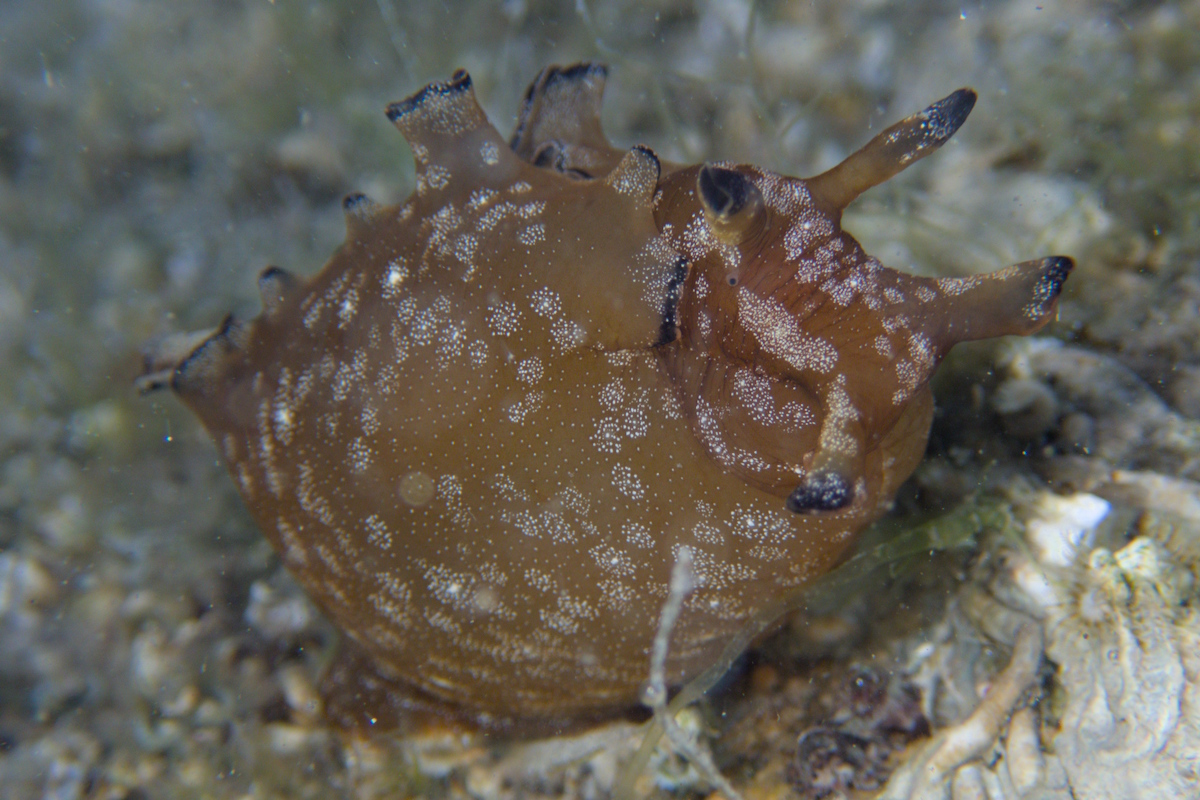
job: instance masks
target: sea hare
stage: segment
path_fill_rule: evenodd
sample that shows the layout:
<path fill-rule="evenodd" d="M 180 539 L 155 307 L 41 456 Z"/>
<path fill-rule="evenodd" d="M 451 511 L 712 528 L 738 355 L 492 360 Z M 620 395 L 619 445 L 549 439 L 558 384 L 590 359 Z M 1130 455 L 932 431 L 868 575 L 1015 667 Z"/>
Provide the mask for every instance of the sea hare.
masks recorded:
<path fill-rule="evenodd" d="M 214 334 L 152 355 L 143 385 L 169 385 L 212 433 L 247 505 L 289 569 L 352 640 L 350 653 L 327 682 L 342 722 L 387 723 L 404 707 L 442 705 L 482 721 L 576 719 L 636 705 L 676 551 L 692 548 L 698 585 L 683 607 L 667 660 L 668 679 L 679 683 L 705 668 L 754 613 L 837 564 L 862 528 L 881 514 L 924 454 L 933 408 L 928 381 L 940 360 L 957 341 L 1036 331 L 1052 318 L 1072 260 L 1053 256 L 974 277 L 926 279 L 886 269 L 839 226 L 842 210 L 860 193 L 936 150 L 965 120 L 977 96 L 964 88 L 886 130 L 838 166 L 806 181 L 735 163 L 667 165 L 645 146 L 614 150 L 598 124 L 606 68 L 584 64 L 543 70 L 530 88 L 510 143 L 487 121 L 464 71 L 386 109 L 416 158 L 416 190 L 402 206 L 382 207 L 359 194 L 346 198 L 347 238 L 322 271 L 307 281 L 273 267 L 260 276 L 263 313 L 252 321 L 227 320 Z"/>

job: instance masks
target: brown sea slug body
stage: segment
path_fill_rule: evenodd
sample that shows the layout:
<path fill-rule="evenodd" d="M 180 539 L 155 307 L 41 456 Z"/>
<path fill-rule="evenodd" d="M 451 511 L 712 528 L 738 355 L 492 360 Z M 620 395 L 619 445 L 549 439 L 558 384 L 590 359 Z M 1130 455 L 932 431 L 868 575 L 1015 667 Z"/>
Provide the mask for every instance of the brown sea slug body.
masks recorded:
<path fill-rule="evenodd" d="M 963 123 L 976 97 L 965 88 L 894 126 L 829 172 L 803 181 L 742 164 L 671 166 L 641 145 L 623 153 L 610 147 L 599 126 L 603 66 L 547 68 L 531 86 L 511 144 L 486 120 L 464 72 L 387 109 L 416 157 L 417 191 L 399 207 L 381 207 L 358 195 L 346 199 L 348 236 L 324 269 L 309 281 L 269 268 L 260 279 L 264 312 L 251 322 L 231 321 L 180 358 L 158 357 L 145 384 L 168 383 L 213 435 L 247 504 L 293 574 L 350 637 L 359 673 L 344 664 L 332 673 L 343 716 L 385 722 L 416 697 L 485 720 L 577 718 L 636 705 L 675 554 L 683 544 L 693 551 L 698 584 L 683 608 L 671 645 L 667 676 L 677 683 L 705 668 L 755 611 L 836 565 L 863 526 L 878 517 L 923 456 L 933 408 L 928 382 L 939 360 L 957 341 L 1036 331 L 1052 318 L 1071 260 L 1052 256 L 976 277 L 927 279 L 885 269 L 839 226 L 842 209 L 862 192 L 935 150 Z"/>

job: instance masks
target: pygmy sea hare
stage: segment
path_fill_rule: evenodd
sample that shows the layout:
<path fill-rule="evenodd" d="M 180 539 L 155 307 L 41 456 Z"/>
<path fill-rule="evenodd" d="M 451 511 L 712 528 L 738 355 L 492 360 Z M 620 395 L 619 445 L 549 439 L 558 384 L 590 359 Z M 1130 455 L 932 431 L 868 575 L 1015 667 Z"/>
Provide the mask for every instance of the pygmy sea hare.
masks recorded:
<path fill-rule="evenodd" d="M 153 355 L 144 385 L 169 385 L 212 433 L 250 510 L 293 574 L 351 638 L 351 654 L 328 680 L 342 722 L 388 722 L 404 707 L 443 704 L 482 721 L 576 719 L 636 704 L 676 552 L 691 547 L 698 583 L 681 612 L 667 663 L 668 679 L 680 682 L 704 669 L 755 612 L 836 565 L 863 526 L 879 516 L 923 456 L 933 410 L 928 381 L 940 360 L 957 341 L 1037 331 L 1052 317 L 1072 260 L 1053 256 L 974 277 L 929 279 L 886 269 L 839 226 L 842 211 L 856 196 L 940 147 L 966 119 L 976 95 L 964 88 L 888 129 L 838 166 L 806 181 L 739 164 L 669 165 L 643 145 L 623 152 L 610 146 L 598 122 L 605 67 L 587 64 L 544 70 L 530 87 L 511 143 L 486 120 L 464 71 L 388 108 L 387 115 L 410 143 L 416 163 L 416 191 L 399 207 L 382 207 L 358 194 L 345 199 L 348 235 L 325 268 L 308 281 L 271 267 L 260 278 L 263 312 L 250 322 L 231 319 L 200 343 Z"/>

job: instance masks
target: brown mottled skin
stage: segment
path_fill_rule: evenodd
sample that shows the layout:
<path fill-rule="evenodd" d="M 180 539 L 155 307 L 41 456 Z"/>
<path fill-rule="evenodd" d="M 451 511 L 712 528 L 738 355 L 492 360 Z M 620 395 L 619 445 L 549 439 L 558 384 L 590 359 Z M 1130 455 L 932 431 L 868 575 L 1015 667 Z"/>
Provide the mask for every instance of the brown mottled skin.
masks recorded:
<path fill-rule="evenodd" d="M 332 717 L 347 725 L 392 725 L 408 710 L 442 708 L 493 726 L 579 720 L 636 706 L 675 554 L 685 544 L 694 554 L 698 587 L 687 599 L 671 642 L 667 677 L 677 684 L 699 673 L 754 614 L 837 564 L 863 526 L 879 516 L 923 456 L 933 409 L 928 381 L 941 357 L 958 341 L 1039 330 L 1051 317 L 1071 260 L 1054 256 L 972 278 L 932 280 L 898 273 L 875 262 L 840 226 L 841 211 L 855 196 L 936 149 L 964 122 L 975 94 L 963 89 L 882 133 L 836 168 L 805 182 L 741 164 L 663 165 L 649 149 L 614 150 L 599 127 L 603 66 L 545 69 L 530 88 L 512 142 L 504 141 L 480 111 L 465 72 L 387 109 L 413 148 L 419 185 L 403 206 L 382 208 L 357 195 L 346 198 L 348 237 L 325 268 L 307 282 L 272 268 L 261 277 L 264 313 L 248 323 L 231 320 L 205 340 L 182 339 L 152 355 L 143 386 L 170 385 L 213 434 L 248 506 L 299 581 L 349 636 L 345 656 L 326 679 Z"/>

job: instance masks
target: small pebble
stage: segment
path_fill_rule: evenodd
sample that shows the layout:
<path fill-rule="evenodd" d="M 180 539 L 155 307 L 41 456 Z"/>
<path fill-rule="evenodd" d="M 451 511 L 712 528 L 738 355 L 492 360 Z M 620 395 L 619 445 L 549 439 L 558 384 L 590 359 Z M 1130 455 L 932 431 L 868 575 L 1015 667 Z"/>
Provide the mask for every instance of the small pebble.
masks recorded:
<path fill-rule="evenodd" d="M 319 723 L 323 709 L 322 698 L 303 668 L 291 664 L 280 670 L 278 674 L 279 682 L 294 722 L 301 725 L 315 725 Z"/>
<path fill-rule="evenodd" d="M 1010 379 L 1001 384 L 991 398 L 992 408 L 1002 417 L 1005 429 L 1012 436 L 1026 440 L 1034 440 L 1043 436 L 1053 428 L 1057 420 L 1059 409 L 1058 400 L 1053 391 L 1040 381 L 1025 379 Z"/>
<path fill-rule="evenodd" d="M 0 616 L 24 607 L 45 607 L 54 602 L 59 595 L 59 585 L 45 567 L 36 559 L 9 552 L 1 552 L 0 557 Z"/>
<path fill-rule="evenodd" d="M 1009 775 L 1019 794 L 1023 796 L 1041 783 L 1044 770 L 1044 759 L 1041 743 L 1037 729 L 1037 720 L 1032 709 L 1027 706 L 1016 711 L 1011 718 L 1005 745 L 1006 759 Z"/>
<path fill-rule="evenodd" d="M 249 601 L 243 618 L 257 630 L 269 638 L 278 639 L 287 639 L 295 636 L 309 627 L 314 620 L 314 614 L 309 601 L 297 590 L 292 595 L 284 594 L 275 590 L 266 581 L 258 580 L 251 585 Z"/>

